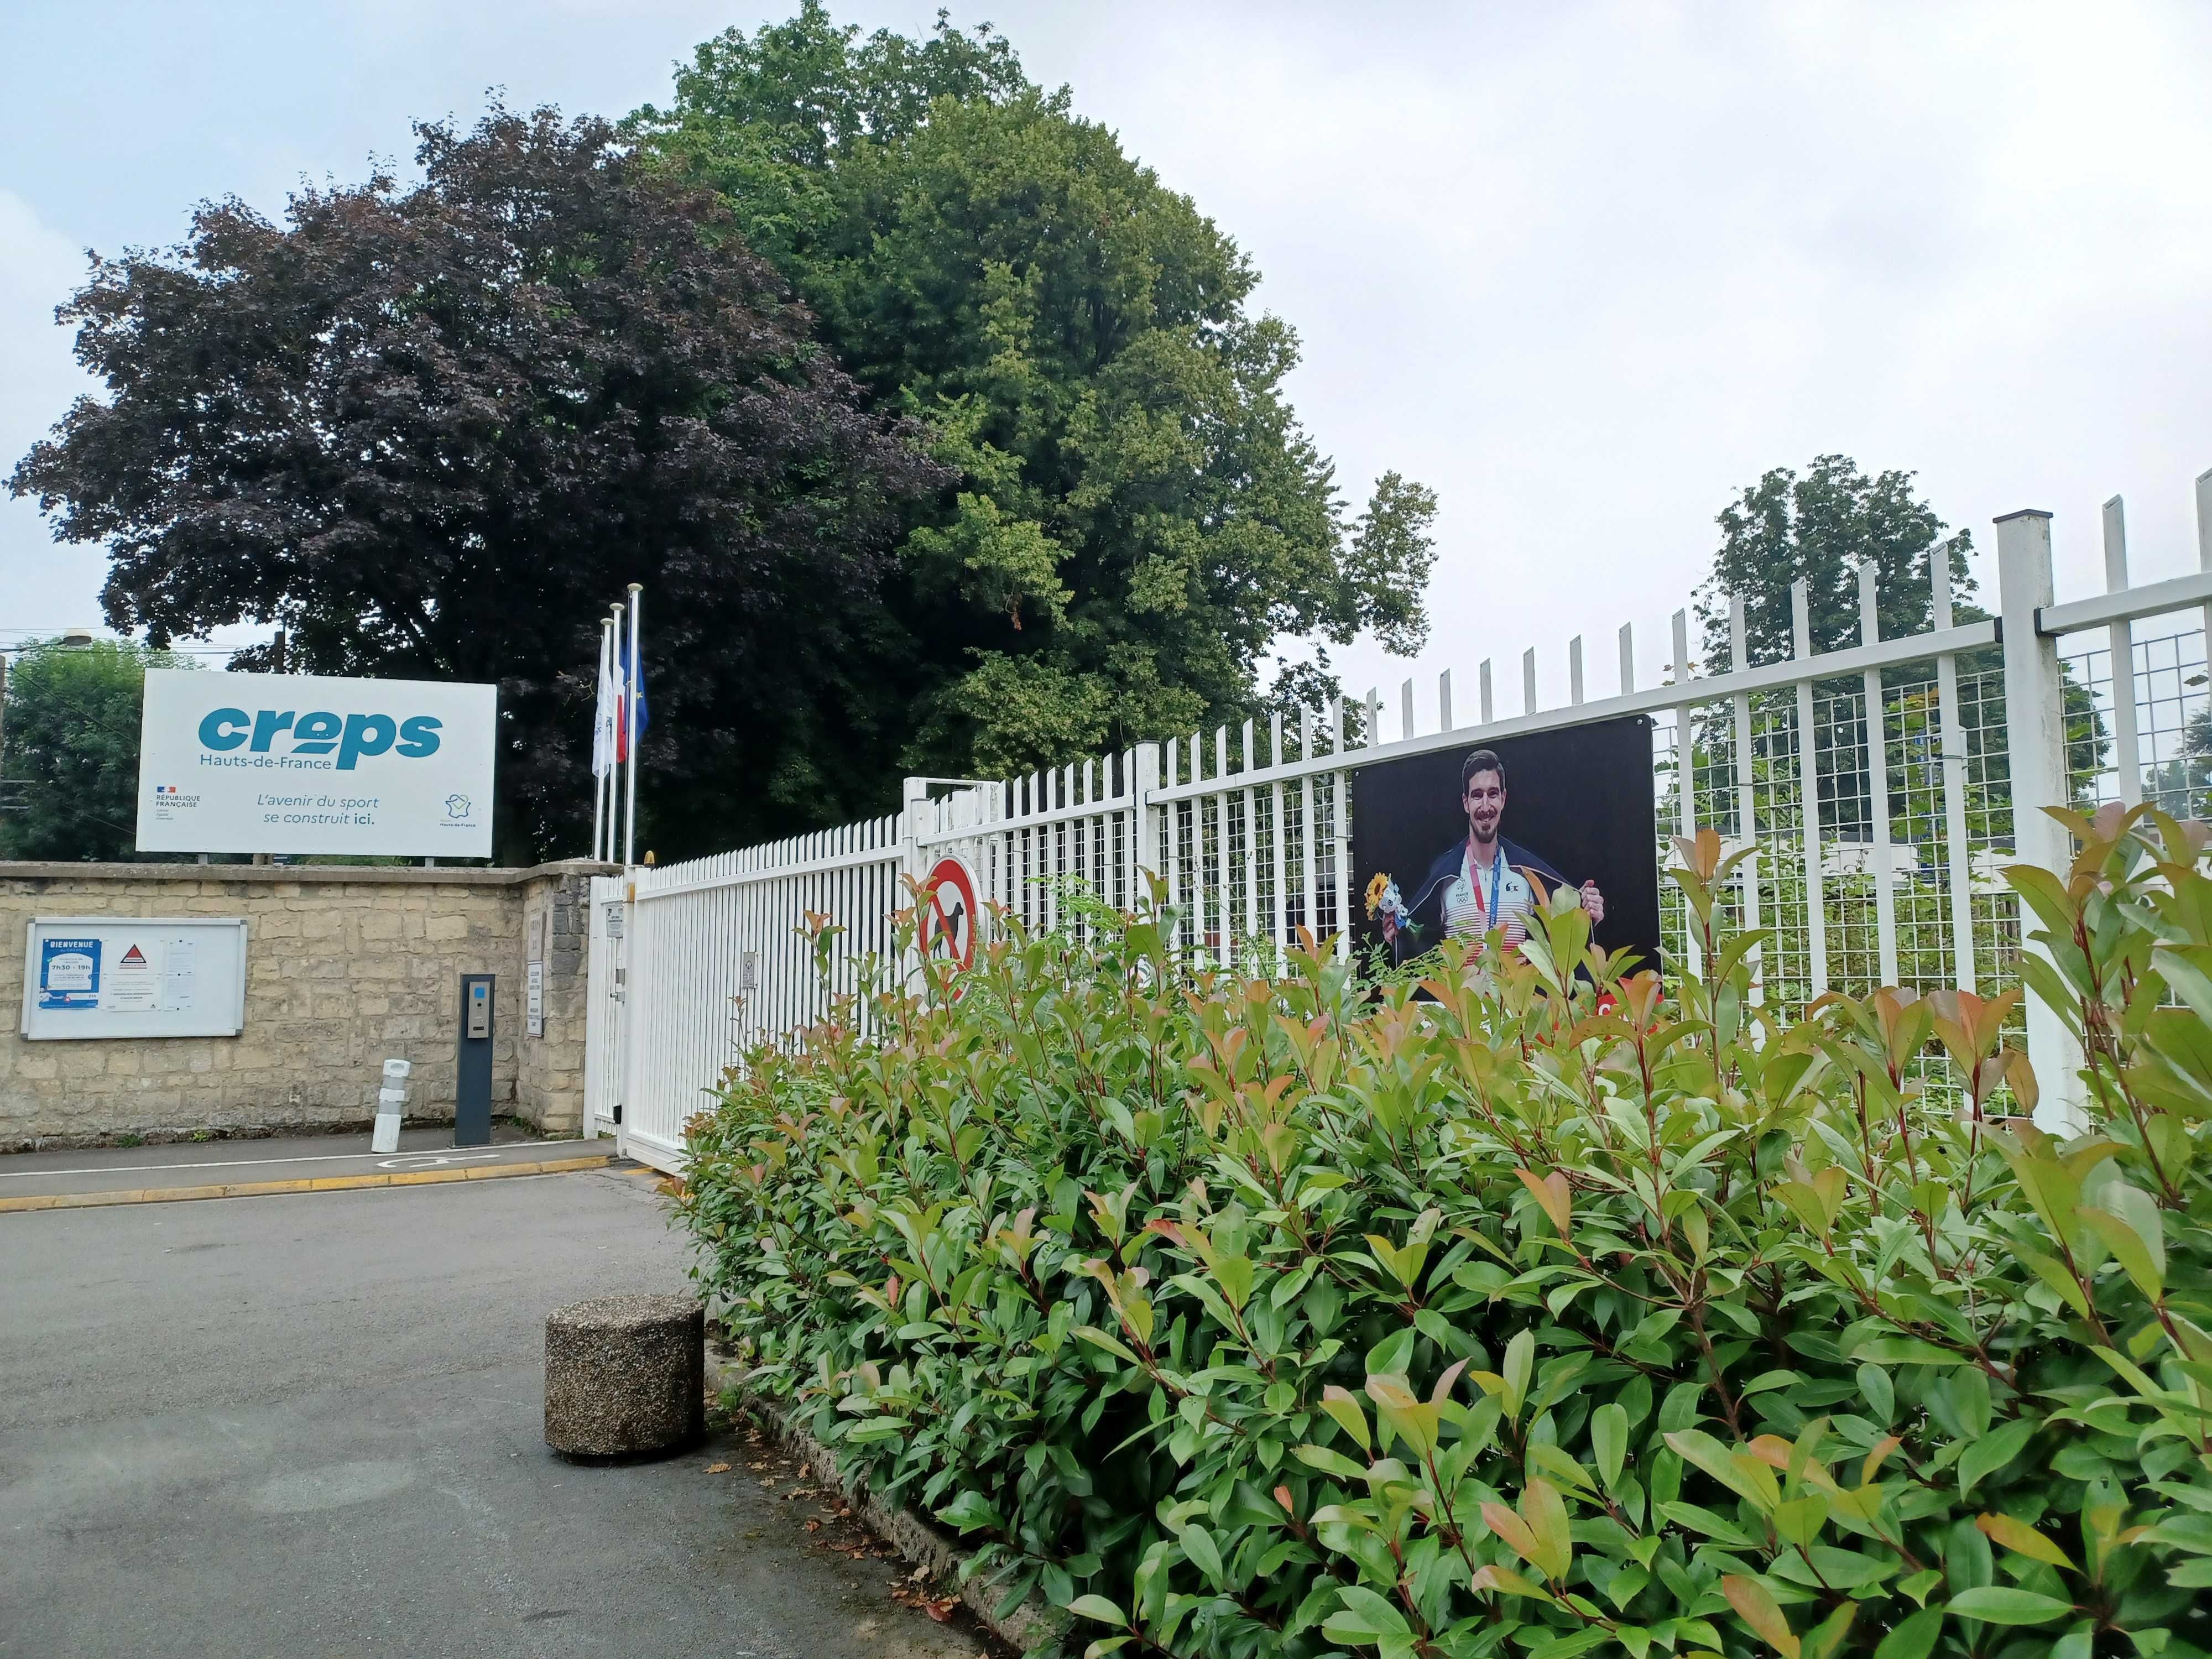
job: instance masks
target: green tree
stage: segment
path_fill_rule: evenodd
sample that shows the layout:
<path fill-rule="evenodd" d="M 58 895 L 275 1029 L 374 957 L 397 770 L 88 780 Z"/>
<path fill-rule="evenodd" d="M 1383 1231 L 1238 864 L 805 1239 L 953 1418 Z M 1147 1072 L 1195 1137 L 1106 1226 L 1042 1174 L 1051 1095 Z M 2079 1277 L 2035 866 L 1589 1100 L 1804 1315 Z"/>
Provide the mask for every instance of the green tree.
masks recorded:
<path fill-rule="evenodd" d="M 2160 810 L 2179 818 L 2202 818 L 2212 814 L 2212 708 L 2199 708 L 2185 720 L 2179 752 L 2173 759 L 2143 767 L 2142 798 L 2155 804 Z"/>
<path fill-rule="evenodd" d="M 1806 581 L 1811 645 L 1816 653 L 1857 645 L 1861 636 L 1856 570 L 1869 564 L 1876 572 L 1880 631 L 1886 639 L 1925 631 L 1933 625 L 1932 559 L 1944 535 L 1944 521 L 1914 493 L 1912 472 L 1893 470 L 1869 477 L 1849 456 L 1816 456 L 1802 475 L 1787 467 L 1772 468 L 1717 515 L 1723 538 L 1707 580 L 1696 594 L 1709 674 L 1727 672 L 1730 664 L 1729 601 L 1743 599 L 1747 659 L 1755 665 L 1790 657 L 1793 639 L 1792 583 Z M 1974 620 L 1986 614 L 1972 605 L 1975 586 L 1968 561 L 1971 534 L 1961 530 L 1950 542 L 1949 573 L 1954 620 Z"/>
<path fill-rule="evenodd" d="M 146 669 L 195 667 L 190 659 L 121 641 L 70 646 L 51 639 L 25 645 L 7 676 L 4 728 L 0 728 L 0 776 L 9 787 L 1 797 L 21 804 L 0 813 L 0 855 L 20 859 L 117 861 L 134 857 L 143 676 Z"/>
<path fill-rule="evenodd" d="M 907 729 L 881 719 L 877 658 L 897 647 L 883 587 L 906 523 L 893 504 L 948 477 L 919 452 L 917 434 L 859 406 L 863 391 L 818 347 L 778 273 L 746 250 L 718 198 L 644 167 L 604 121 L 495 108 L 472 128 L 418 127 L 421 180 L 405 186 L 381 169 L 360 184 L 301 191 L 275 224 L 234 201 L 204 204 L 185 246 L 102 261 L 61 313 L 108 395 L 82 399 L 19 465 L 11 485 L 54 514 L 58 537 L 106 544 L 112 561 L 103 601 L 112 623 L 160 643 L 247 619 L 285 627 L 295 670 L 500 684 L 497 852 L 508 861 L 581 850 L 591 817 L 588 763 L 599 620 L 631 580 L 645 585 L 653 723 L 642 746 L 641 848 L 677 856 L 879 811 Z"/>
<path fill-rule="evenodd" d="M 1277 641 L 1305 635 L 1342 645 L 1370 629 L 1393 650 L 1419 648 L 1436 498 L 1425 487 L 1387 472 L 1356 520 L 1340 501 L 1332 467 L 1300 427 L 1282 392 L 1298 347 L 1287 325 L 1248 307 L 1259 277 L 1249 259 L 1194 204 L 1124 153 L 1115 136 L 1027 81 L 1008 42 L 986 27 L 963 34 L 943 19 L 926 40 L 837 26 L 811 0 L 787 23 L 717 36 L 678 74 L 672 106 L 639 110 L 629 130 L 673 173 L 719 191 L 744 239 L 776 264 L 817 314 L 821 333 L 881 409 L 925 421 L 957 481 L 910 510 L 898 577 L 906 651 L 881 668 L 913 716 L 905 762 L 919 771 L 1002 773 L 1239 716 L 1261 705 L 1260 665 Z"/>
<path fill-rule="evenodd" d="M 1730 670 L 1729 602 L 1743 600 L 1747 653 L 1753 665 L 1789 659 L 1793 650 L 1792 583 L 1806 581 L 1810 644 L 1817 654 L 1861 643 L 1857 570 L 1875 569 L 1879 632 L 1885 640 L 1924 633 L 1933 628 L 1932 562 L 1947 546 L 1945 521 L 1915 490 L 1912 472 L 1893 470 L 1869 477 L 1849 456 L 1816 456 L 1802 472 L 1778 466 L 1738 493 L 1717 518 L 1722 538 L 1709 576 L 1695 595 L 1709 675 Z M 1945 872 L 1942 809 L 1929 812 L 1939 744 L 1930 665 L 1917 662 L 1885 669 L 1882 682 L 1893 693 L 1885 769 L 1892 838 L 1923 842 L 1936 879 Z M 1974 846 L 2008 844 L 2013 835 L 2001 652 L 1996 647 L 1961 656 L 1962 721 L 1969 752 L 1968 836 Z M 1871 835 L 1873 792 L 1865 757 L 1867 726 L 1856 675 L 1816 688 L 1817 718 L 1832 722 L 1818 737 L 1818 793 L 1826 839 Z M 1762 789 L 1773 785 L 1786 821 L 1764 827 L 1787 832 L 1796 776 L 1794 692 L 1754 696 L 1753 774 Z M 2086 805 L 2111 744 L 2090 690 L 2069 672 L 2063 677 L 2069 770 L 2075 781 L 2075 805 Z M 1708 705 L 1692 722 L 1700 774 L 1733 777 L 1735 732 L 1730 708 Z M 1954 623 L 1984 619 L 1967 559 L 1971 535 L 1962 530 L 1947 539 Z M 1716 803 L 1726 823 L 1735 811 L 1732 788 Z"/>

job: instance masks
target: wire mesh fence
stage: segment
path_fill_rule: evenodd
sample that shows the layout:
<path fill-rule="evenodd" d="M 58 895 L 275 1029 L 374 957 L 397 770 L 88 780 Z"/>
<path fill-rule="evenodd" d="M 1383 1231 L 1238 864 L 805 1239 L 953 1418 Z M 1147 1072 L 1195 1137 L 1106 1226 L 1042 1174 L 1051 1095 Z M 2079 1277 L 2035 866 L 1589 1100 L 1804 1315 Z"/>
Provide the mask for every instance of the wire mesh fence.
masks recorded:
<path fill-rule="evenodd" d="M 1779 1015 L 1797 1013 L 1824 988 L 1860 995 L 1886 982 L 1922 992 L 1961 984 L 1988 992 L 2006 980 L 2018 949 L 2017 920 L 2001 872 L 2013 847 L 2002 667 L 1993 652 L 1962 654 L 1953 674 L 1960 799 L 1948 792 L 1943 678 L 1934 663 L 1902 665 L 1875 676 L 1880 719 L 1871 730 L 1864 677 L 1813 682 L 1809 749 L 1794 689 L 1681 710 L 1655 723 L 1653 766 L 1662 867 L 1675 861 L 1672 839 L 1681 831 L 1682 737 L 1689 736 L 1692 821 L 1717 830 L 1731 848 L 1752 848 L 1723 896 L 1722 919 L 1728 928 L 1770 931 L 1758 960 L 1757 995 Z M 1662 890 L 1662 949 L 1673 958 L 1687 951 L 1686 909 L 1671 881 Z M 1881 914 L 1887 884 L 1893 971 L 1886 971 Z M 1817 834 L 1807 832 L 1808 783 Z"/>

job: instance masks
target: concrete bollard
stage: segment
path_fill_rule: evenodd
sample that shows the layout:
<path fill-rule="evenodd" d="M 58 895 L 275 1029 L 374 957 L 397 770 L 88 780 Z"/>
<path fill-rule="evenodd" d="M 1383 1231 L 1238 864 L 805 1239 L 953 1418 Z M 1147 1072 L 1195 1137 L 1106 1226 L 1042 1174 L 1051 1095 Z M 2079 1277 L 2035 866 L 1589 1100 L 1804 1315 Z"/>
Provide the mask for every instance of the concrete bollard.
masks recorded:
<path fill-rule="evenodd" d="M 597 1298 L 563 1308 L 550 1316 L 546 1324 L 544 1433 L 549 1446 L 564 1456 L 586 1459 L 682 1451 L 704 1436 L 704 1322 L 702 1305 L 684 1297 L 640 1294 Z"/>

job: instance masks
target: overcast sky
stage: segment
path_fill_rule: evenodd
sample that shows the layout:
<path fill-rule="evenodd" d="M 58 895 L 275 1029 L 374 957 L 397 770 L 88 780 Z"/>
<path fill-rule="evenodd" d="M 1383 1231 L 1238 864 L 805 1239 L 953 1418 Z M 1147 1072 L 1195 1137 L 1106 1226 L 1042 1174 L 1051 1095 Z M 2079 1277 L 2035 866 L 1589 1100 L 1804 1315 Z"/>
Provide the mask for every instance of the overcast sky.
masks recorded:
<path fill-rule="evenodd" d="M 1259 299 L 1304 336 L 1292 395 L 1356 506 L 1376 473 L 1395 466 L 1443 497 L 1430 648 L 1411 665 L 1365 644 L 1340 659 L 1355 689 L 1418 674 L 1428 710 L 1438 668 L 1454 667 L 1463 719 L 1478 659 L 1498 658 L 1501 713 L 1518 707 L 1520 650 L 1539 647 L 1547 702 L 1565 696 L 1566 639 L 1588 635 L 1591 696 L 1612 690 L 1617 628 L 1636 623 L 1645 684 L 1657 673 L 1667 624 L 1711 561 L 1716 512 L 1764 470 L 1839 450 L 1869 468 L 1915 469 L 1937 511 L 1988 550 L 1992 517 L 2026 506 L 2055 512 L 2061 597 L 2101 587 L 2097 505 L 2124 492 L 2139 575 L 2195 568 L 2191 480 L 2212 462 L 2212 15 L 2206 5 L 1208 4 L 1113 5 L 993 4 L 953 15 L 1000 24 L 1036 80 L 1058 84 L 1251 252 L 1266 277 Z M 9 0 L 0 20 L 0 456 L 11 463 L 85 386 L 51 310 L 82 274 L 83 252 L 176 241 L 197 199 L 235 192 L 273 216 L 301 175 L 357 179 L 370 155 L 406 156 L 410 118 L 477 112 L 485 91 L 613 115 L 666 94 L 671 64 L 705 35 L 795 9 L 665 0 L 213 3 Z M 99 552 L 55 547 L 28 503 L 0 503 L 0 638 L 98 620 Z M 935 6 L 838 4 L 839 18 L 919 32 Z"/>

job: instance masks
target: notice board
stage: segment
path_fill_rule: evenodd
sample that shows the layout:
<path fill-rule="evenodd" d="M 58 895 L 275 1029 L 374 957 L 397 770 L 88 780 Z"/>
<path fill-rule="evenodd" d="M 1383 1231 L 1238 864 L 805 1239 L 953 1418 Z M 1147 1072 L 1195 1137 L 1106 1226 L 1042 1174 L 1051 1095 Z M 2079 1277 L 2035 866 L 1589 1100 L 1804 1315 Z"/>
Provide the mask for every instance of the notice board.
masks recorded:
<path fill-rule="evenodd" d="M 247 921 L 243 918 L 124 917 L 33 917 L 27 932 L 21 1035 L 32 1040 L 171 1037 L 238 1035 L 243 1025 Z"/>

